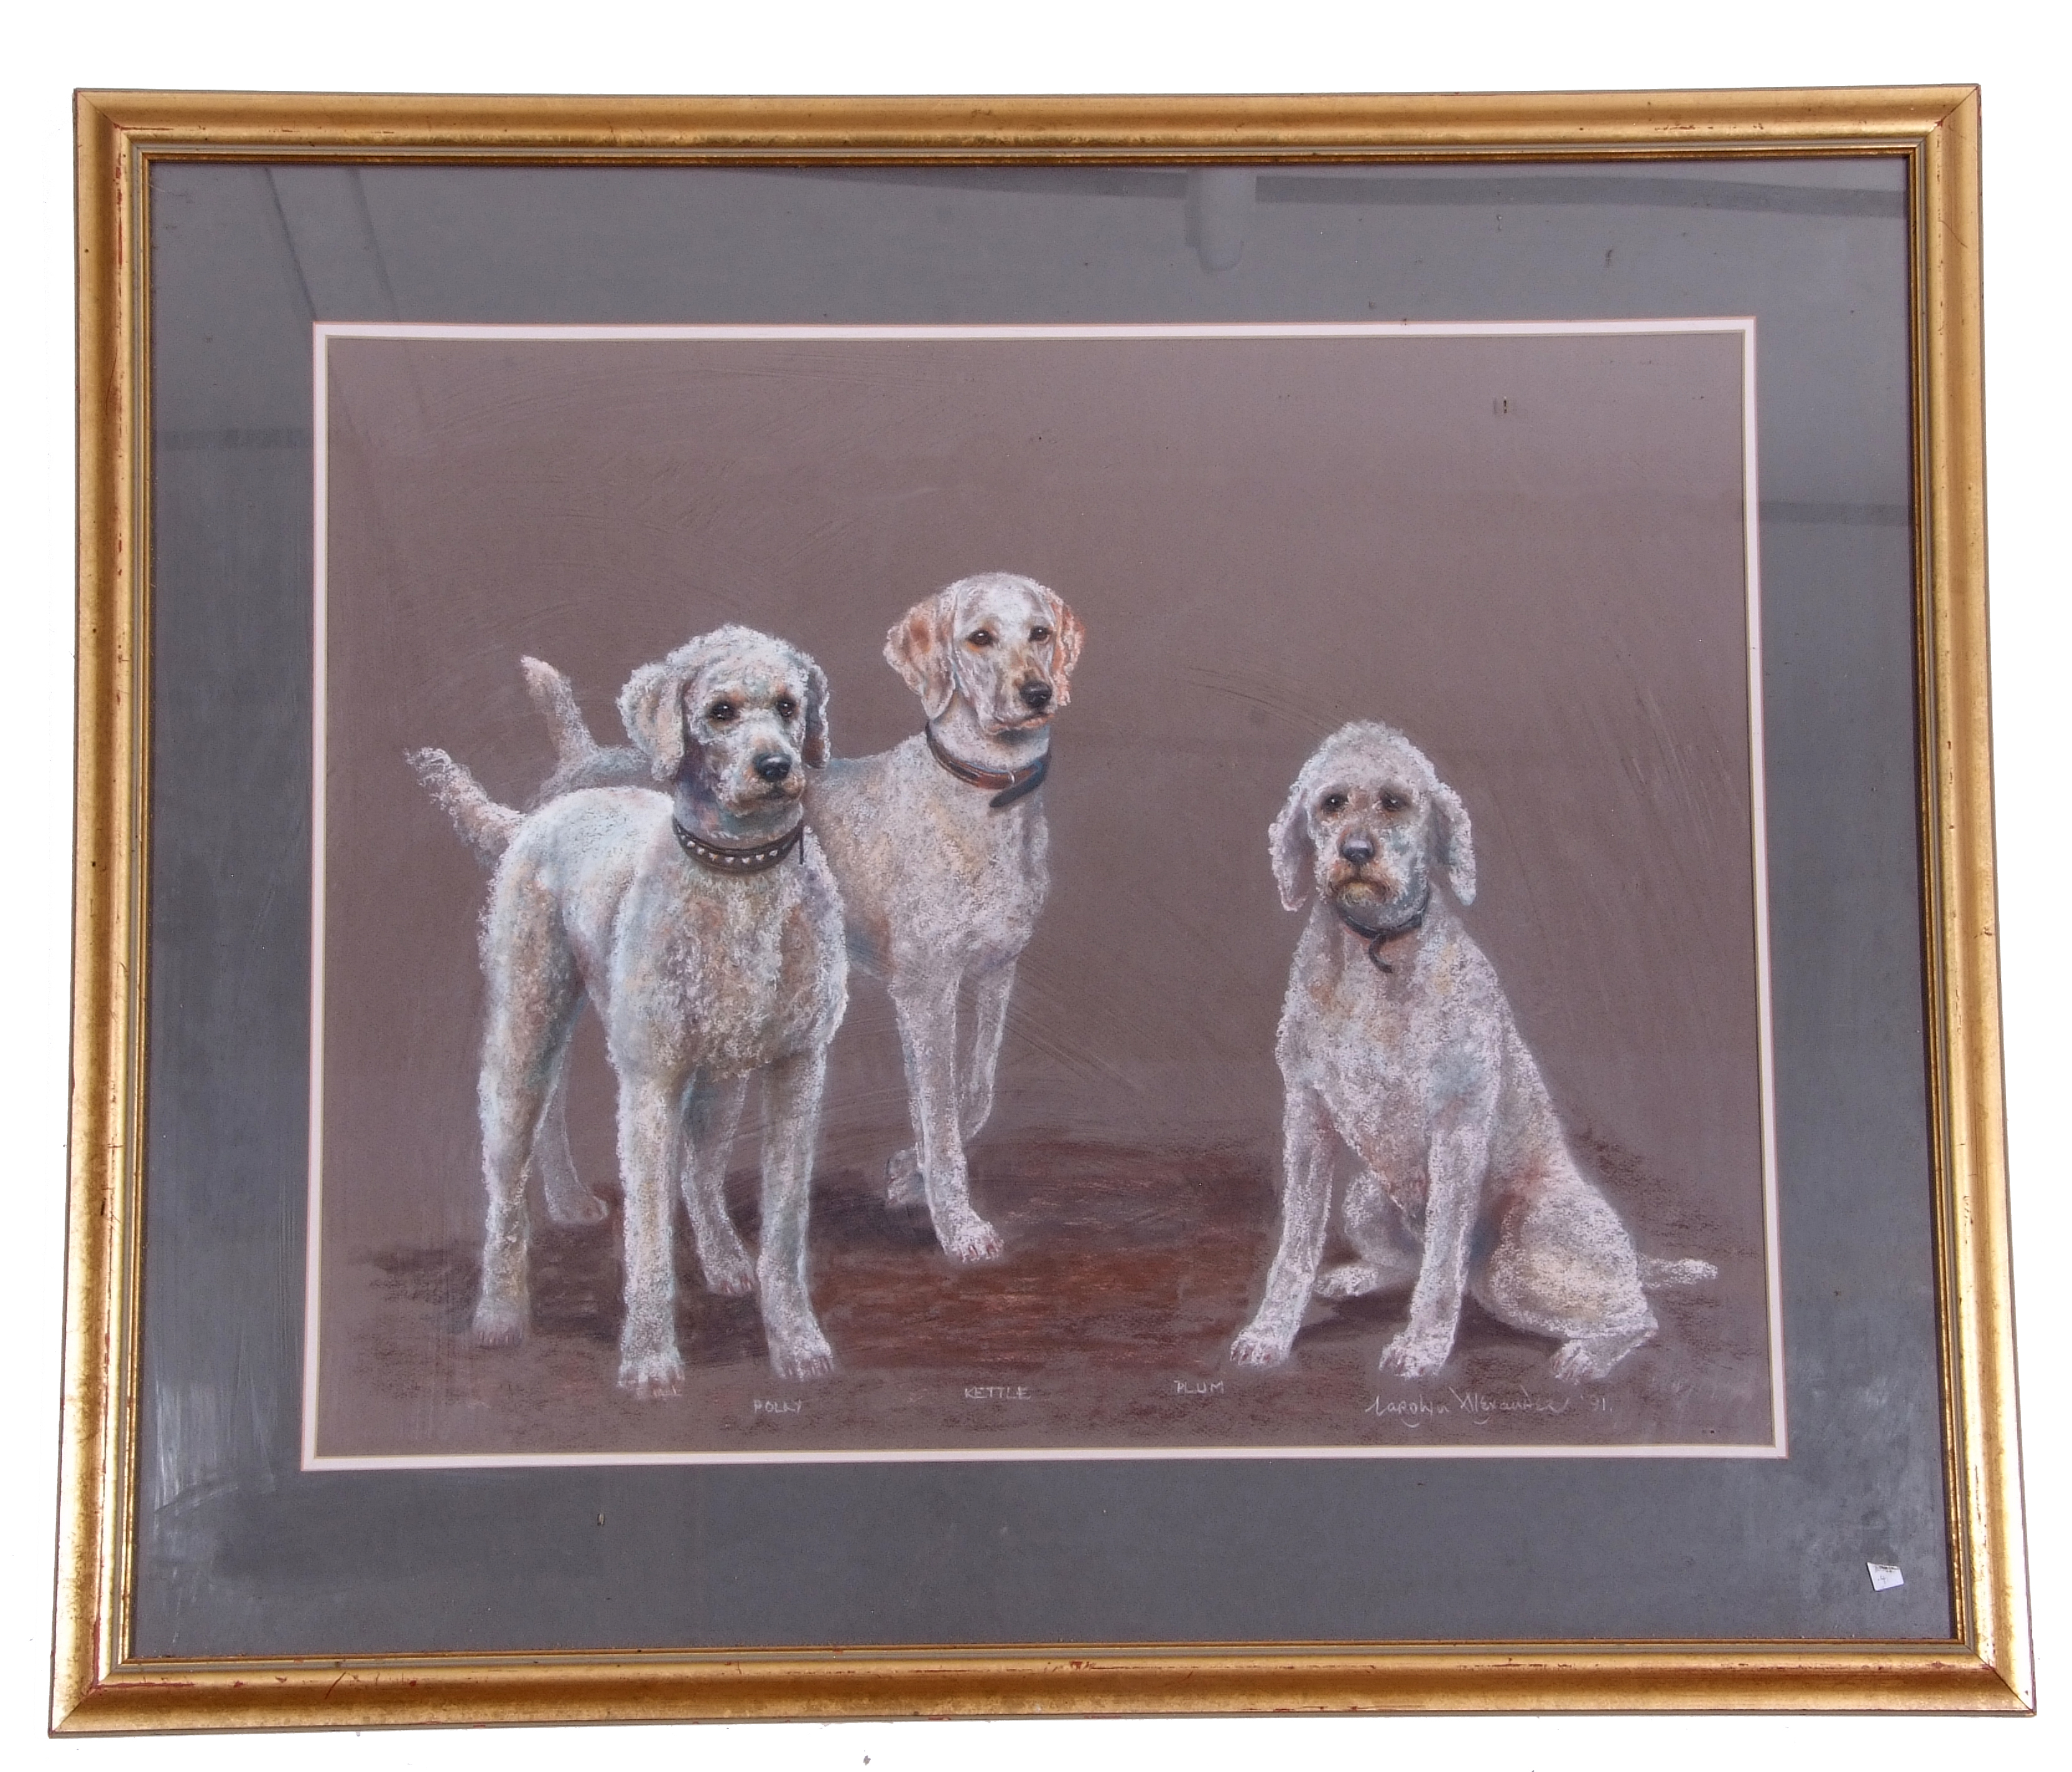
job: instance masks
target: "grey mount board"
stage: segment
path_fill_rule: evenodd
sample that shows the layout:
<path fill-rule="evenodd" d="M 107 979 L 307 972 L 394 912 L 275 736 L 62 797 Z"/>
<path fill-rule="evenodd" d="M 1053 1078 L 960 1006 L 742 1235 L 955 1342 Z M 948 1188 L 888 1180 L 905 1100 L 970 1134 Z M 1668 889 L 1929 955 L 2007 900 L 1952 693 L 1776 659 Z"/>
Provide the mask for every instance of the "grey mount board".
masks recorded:
<path fill-rule="evenodd" d="M 1946 1636 L 1950 1630 L 1926 1127 L 1908 470 L 1906 245 L 1898 163 L 1827 159 L 1730 168 L 1317 171 L 1260 176 L 1250 208 L 1212 213 L 1178 175 L 1049 169 L 919 176 L 872 171 L 159 166 L 153 172 L 153 876 L 135 1652 L 155 1656 L 846 1642 Z M 1758 317 L 1773 956 L 1790 1456 L 1788 1461 L 851 1465 L 306 1475 L 298 1469 L 308 1007 L 310 321 L 314 319 L 619 322 L 1570 318 L 1729 313 Z M 1906 1586 L 1873 1593 L 1864 1561 L 1901 1564 Z M 1189 234 L 1225 252 L 1235 229 L 1242 256 L 1213 272 Z"/>

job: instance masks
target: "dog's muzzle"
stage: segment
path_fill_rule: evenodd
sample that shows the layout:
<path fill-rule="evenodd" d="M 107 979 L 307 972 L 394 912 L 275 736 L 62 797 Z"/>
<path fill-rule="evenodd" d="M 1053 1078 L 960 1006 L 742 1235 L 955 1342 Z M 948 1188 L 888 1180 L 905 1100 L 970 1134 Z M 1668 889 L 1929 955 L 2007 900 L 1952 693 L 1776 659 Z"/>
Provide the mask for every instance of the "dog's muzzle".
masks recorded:
<path fill-rule="evenodd" d="M 773 803 L 798 800 L 805 787 L 804 773 L 791 756 L 781 752 L 760 752 L 750 760 L 746 777 L 738 779 L 738 792 L 721 797 L 732 810 L 741 813 L 766 813 Z"/>

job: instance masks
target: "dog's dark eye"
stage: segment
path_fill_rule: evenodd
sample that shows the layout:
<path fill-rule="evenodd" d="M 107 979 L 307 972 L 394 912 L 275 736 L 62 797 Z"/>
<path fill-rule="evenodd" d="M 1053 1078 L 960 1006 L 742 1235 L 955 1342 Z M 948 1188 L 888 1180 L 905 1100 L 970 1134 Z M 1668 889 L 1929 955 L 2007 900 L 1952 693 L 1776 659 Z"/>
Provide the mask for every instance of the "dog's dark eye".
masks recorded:
<path fill-rule="evenodd" d="M 1396 793 L 1384 793 L 1381 797 L 1381 806 L 1385 811 L 1392 814 L 1403 811 L 1408 803 L 1404 797 Z"/>
<path fill-rule="evenodd" d="M 1343 809 L 1346 803 L 1346 797 L 1343 793 L 1333 793 L 1325 796 L 1321 803 L 1322 809 L 1327 813 L 1335 813 Z"/>
<path fill-rule="evenodd" d="M 981 628 L 975 631 L 968 637 L 968 643 L 976 647 L 983 648 L 989 647 L 995 644 L 995 637 L 989 629 Z"/>
<path fill-rule="evenodd" d="M 792 698 L 783 696 L 777 698 L 774 704 L 775 710 L 782 719 L 789 720 L 797 712 L 797 704 Z"/>
<path fill-rule="evenodd" d="M 1053 631 L 1047 626 L 1039 624 L 1031 628 L 1029 637 L 1032 641 L 1040 643 L 1047 641 L 1053 637 Z"/>
<path fill-rule="evenodd" d="M 707 718 L 716 723 L 724 723 L 730 721 L 735 717 L 736 708 L 730 702 L 722 700 L 713 703 L 708 710 Z"/>

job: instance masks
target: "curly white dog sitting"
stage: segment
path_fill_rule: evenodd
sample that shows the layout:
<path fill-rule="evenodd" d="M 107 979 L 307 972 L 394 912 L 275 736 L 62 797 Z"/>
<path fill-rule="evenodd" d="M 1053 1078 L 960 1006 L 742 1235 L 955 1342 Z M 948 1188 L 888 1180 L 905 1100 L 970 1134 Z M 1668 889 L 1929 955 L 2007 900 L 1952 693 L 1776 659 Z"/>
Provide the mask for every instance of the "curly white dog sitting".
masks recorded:
<path fill-rule="evenodd" d="M 845 1008 L 846 962 L 837 888 L 803 818 L 804 767 L 826 758 L 825 678 L 811 659 L 779 640 L 732 625 L 705 635 L 635 673 L 620 695 L 620 711 L 653 785 L 583 788 L 559 794 L 525 816 L 495 803 L 442 751 L 413 754 L 419 777 L 479 851 L 498 858 L 481 929 L 487 1003 L 479 1092 L 487 1209 L 475 1339 L 486 1346 L 520 1341 L 528 1319 L 526 1172 L 537 1159 L 554 1191 L 554 1161 L 539 1141 L 565 1135 L 547 1105 L 561 1091 L 569 1039 L 586 999 L 603 1021 L 619 1086 L 618 1147 L 624 1194 L 625 1297 L 618 1383 L 639 1395 L 672 1393 L 684 1374 L 675 1329 L 672 1209 L 680 1161 L 703 1256 L 722 1251 L 746 1267 L 732 1226 L 696 1222 L 717 1189 L 701 1177 L 723 1163 L 747 1078 L 763 1075 L 767 1107 L 759 1256 L 754 1271 L 772 1366 L 793 1379 L 825 1373 L 833 1362 L 807 1290 L 805 1230 L 826 1049 Z M 571 1168 L 561 1181 L 558 1217 L 595 1216 Z"/>
<path fill-rule="evenodd" d="M 1467 811 L 1420 751 L 1388 726 L 1355 722 L 1330 737 L 1305 764 L 1269 836 L 1283 905 L 1311 910 L 1293 963 L 1276 1051 L 1285 1086 L 1281 1237 L 1257 1312 L 1231 1349 L 1234 1361 L 1268 1366 L 1285 1359 L 1311 1296 L 1342 1298 L 1408 1286 L 1408 1320 L 1381 1354 L 1382 1369 L 1413 1377 L 1437 1372 L 1450 1357 L 1465 1292 L 1507 1325 L 1560 1341 L 1552 1366 L 1564 1379 L 1601 1378 L 1657 1330 L 1643 1286 L 1695 1283 L 1716 1275 L 1710 1263 L 1639 1258 L 1622 1222 L 1572 1158 L 1541 1074 L 1519 1033 L 1493 969 L 1434 884 L 1441 873 L 1461 905 L 1474 900 L 1474 859 Z M 1334 1151 L 1342 1142 L 1361 1168 L 1344 1193 L 1341 1227 L 1359 1259 L 1318 1273 L 1329 1225 Z"/>

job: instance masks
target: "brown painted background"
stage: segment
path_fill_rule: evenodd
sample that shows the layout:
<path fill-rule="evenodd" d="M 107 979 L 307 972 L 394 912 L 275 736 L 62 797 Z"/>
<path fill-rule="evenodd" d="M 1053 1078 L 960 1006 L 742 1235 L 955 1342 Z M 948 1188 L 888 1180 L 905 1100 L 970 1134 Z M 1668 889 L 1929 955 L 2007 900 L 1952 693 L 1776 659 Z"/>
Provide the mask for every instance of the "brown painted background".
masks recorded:
<path fill-rule="evenodd" d="M 835 344 L 335 340 L 331 348 L 322 1451 L 324 1454 L 882 1445 L 1766 1440 L 1768 1437 L 1744 614 L 1740 338 L 1737 336 Z M 903 1085 L 883 994 L 860 977 L 833 1053 L 813 1223 L 816 1295 L 843 1370 L 824 1387 L 774 1387 L 750 1303 L 705 1298 L 689 1268 L 679 1314 L 692 1382 L 676 1403 L 634 1405 L 611 1387 L 618 1314 L 615 1226 L 536 1238 L 536 1335 L 519 1353 L 475 1354 L 465 1343 L 480 1211 L 473 1097 L 482 874 L 403 764 L 406 748 L 444 745 L 503 797 L 522 799 L 549 761 L 516 666 L 530 652 L 567 670 L 601 737 L 619 737 L 612 698 L 632 666 L 726 619 L 786 635 L 828 668 L 837 751 L 875 751 L 918 728 L 918 706 L 878 653 L 893 618 L 944 582 L 987 567 L 1027 572 L 1064 595 L 1090 631 L 1047 785 L 1054 896 L 1021 970 L 994 1119 L 973 1152 L 974 1196 L 1009 1238 L 998 1267 L 957 1270 L 873 1197 L 885 1155 L 905 1137 Z M 1264 832 L 1308 750 L 1344 719 L 1386 718 L 1424 745 L 1473 816 L 1482 889 L 1467 921 L 1495 963 L 1572 1136 L 1645 1249 L 1718 1261 L 1717 1285 L 1659 1300 L 1664 1335 L 1587 1397 L 1544 1378 L 1545 1347 L 1470 1317 L 1443 1384 L 1380 1382 L 1372 1366 L 1400 1308 L 1371 1301 L 1320 1313 L 1283 1372 L 1240 1376 L 1221 1362 L 1271 1254 L 1279 1099 L 1271 1042 L 1298 920 L 1277 905 Z M 594 1024 L 580 1038 L 576 1155 L 594 1184 L 613 1183 L 609 1082 Z M 752 1209 L 754 1144 L 736 1153 L 742 1214 Z"/>

